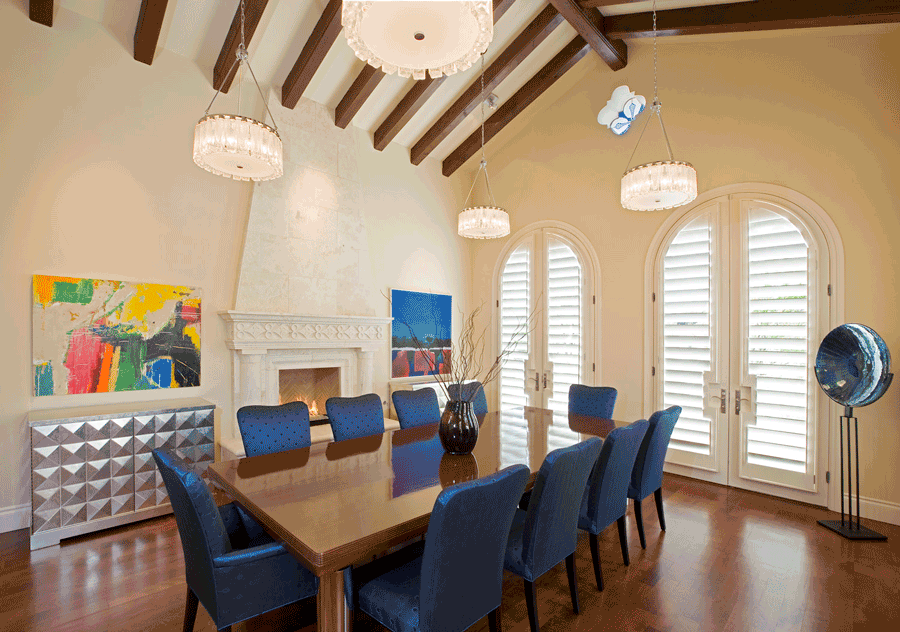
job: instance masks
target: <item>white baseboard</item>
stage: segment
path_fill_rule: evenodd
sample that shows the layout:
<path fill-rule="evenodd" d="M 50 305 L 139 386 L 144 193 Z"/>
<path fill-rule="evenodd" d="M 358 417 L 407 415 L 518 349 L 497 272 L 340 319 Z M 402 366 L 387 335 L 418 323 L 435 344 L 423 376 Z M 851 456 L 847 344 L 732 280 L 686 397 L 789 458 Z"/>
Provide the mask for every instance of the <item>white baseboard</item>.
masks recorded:
<path fill-rule="evenodd" d="M 862 518 L 874 520 L 900 526 L 900 504 L 860 496 L 860 513 Z M 856 506 L 854 501 L 853 510 L 854 516 L 856 513 Z M 849 512 L 849 505 L 845 505 L 845 510 Z M 833 508 L 836 511 L 840 511 L 840 506 Z M 845 502 L 849 502 L 847 497 L 845 494 Z"/>
<path fill-rule="evenodd" d="M 30 528 L 31 524 L 31 504 L 22 504 L 22 505 L 0 508 L 0 533 L 4 533 L 25 528 Z"/>

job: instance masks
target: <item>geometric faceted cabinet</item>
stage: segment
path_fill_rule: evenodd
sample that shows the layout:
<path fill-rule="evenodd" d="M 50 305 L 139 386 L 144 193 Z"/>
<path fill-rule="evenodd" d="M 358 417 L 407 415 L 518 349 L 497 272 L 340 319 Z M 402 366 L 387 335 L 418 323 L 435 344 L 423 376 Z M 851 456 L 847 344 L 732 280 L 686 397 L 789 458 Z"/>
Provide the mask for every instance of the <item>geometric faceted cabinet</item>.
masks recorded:
<path fill-rule="evenodd" d="M 31 549 L 55 545 L 62 539 L 165 514 L 172 511 L 163 481 L 152 456 L 152 449 L 163 448 L 171 450 L 202 474 L 214 459 L 214 420 L 215 406 L 206 400 L 194 398 L 177 400 L 33 411 L 28 415 L 31 437 L 32 506 Z"/>

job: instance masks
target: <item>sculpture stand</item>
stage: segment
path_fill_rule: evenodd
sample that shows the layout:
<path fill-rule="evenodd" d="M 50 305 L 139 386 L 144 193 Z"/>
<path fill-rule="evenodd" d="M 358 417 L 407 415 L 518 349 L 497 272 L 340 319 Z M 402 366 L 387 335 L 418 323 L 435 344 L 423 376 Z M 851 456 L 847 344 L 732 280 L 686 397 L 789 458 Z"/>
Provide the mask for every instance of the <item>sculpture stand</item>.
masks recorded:
<path fill-rule="evenodd" d="M 886 536 L 860 525 L 859 474 L 858 435 L 858 420 L 853 414 L 852 406 L 845 406 L 845 413 L 840 418 L 840 430 L 841 468 L 840 472 L 841 490 L 841 520 L 818 520 L 819 524 L 833 531 L 850 540 L 874 540 L 881 541 L 888 540 Z M 843 432 L 845 418 L 847 423 L 847 456 L 848 508 L 849 520 L 845 521 L 844 502 L 844 465 Z M 855 438 L 853 443 L 855 448 L 856 509 L 856 519 L 854 524 L 853 509 L 853 477 L 851 447 L 851 418 L 853 422 Z"/>

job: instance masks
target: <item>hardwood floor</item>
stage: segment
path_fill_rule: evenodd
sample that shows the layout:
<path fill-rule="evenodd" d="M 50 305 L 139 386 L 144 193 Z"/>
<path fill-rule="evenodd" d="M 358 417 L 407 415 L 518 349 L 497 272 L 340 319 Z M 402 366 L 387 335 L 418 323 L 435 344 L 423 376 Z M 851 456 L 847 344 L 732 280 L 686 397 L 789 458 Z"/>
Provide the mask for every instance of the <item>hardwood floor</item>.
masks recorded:
<path fill-rule="evenodd" d="M 616 528 L 606 529 L 599 541 L 606 587 L 602 594 L 595 587 L 587 537 L 580 538 L 576 559 L 582 614 L 573 615 L 564 563 L 537 581 L 537 605 L 542 631 L 637 630 L 681 632 L 731 630 L 889 631 L 900 628 L 900 527 L 863 521 L 890 538 L 887 542 L 850 542 L 816 524 L 817 519 L 835 516 L 830 512 L 768 497 L 667 475 L 664 491 L 667 533 L 660 533 L 653 500 L 643 503 L 648 549 L 641 550 L 631 509 L 628 520 L 631 566 L 623 567 Z M 59 547 L 29 552 L 27 529 L 0 535 L 0 630 L 111 631 L 181 630 L 185 599 L 183 559 L 179 537 L 172 516 L 66 541 Z M 297 607 L 278 611 L 234 627 L 235 632 L 245 630 L 314 631 L 315 606 L 310 599 Z M 504 583 L 502 623 L 505 632 L 529 632 L 522 580 L 508 573 Z M 199 632 L 214 631 L 211 619 L 201 605 L 195 628 Z M 378 624 L 361 614 L 353 626 L 358 631 L 381 630 Z M 487 630 L 487 618 L 473 629 Z"/>

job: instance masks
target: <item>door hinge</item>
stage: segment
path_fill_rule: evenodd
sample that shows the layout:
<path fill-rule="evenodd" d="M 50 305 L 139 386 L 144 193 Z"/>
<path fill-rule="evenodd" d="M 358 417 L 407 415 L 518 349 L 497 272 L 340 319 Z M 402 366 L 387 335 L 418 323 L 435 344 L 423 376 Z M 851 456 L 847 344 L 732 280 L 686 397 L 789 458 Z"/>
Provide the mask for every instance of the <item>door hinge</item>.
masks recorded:
<path fill-rule="evenodd" d="M 652 302 L 655 302 L 656 300 L 656 294 L 654 291 L 652 294 Z"/>
<path fill-rule="evenodd" d="M 816 478 L 817 478 L 815 474 L 813 477 L 813 483 L 815 486 L 816 482 Z"/>
<path fill-rule="evenodd" d="M 655 376 L 656 372 L 655 366 L 651 367 L 651 376 Z"/>
<path fill-rule="evenodd" d="M 596 295 L 593 295 L 592 298 L 592 304 L 596 304 Z"/>
<path fill-rule="evenodd" d="M 594 363 L 592 363 L 592 372 L 595 372 L 596 370 L 596 364 Z"/>
<path fill-rule="evenodd" d="M 832 285 L 830 284 L 828 284 L 827 288 L 827 292 L 828 296 L 832 296 Z"/>
<path fill-rule="evenodd" d="M 830 471 L 826 471 L 825 477 L 825 481 L 826 483 L 830 483 Z"/>
<path fill-rule="evenodd" d="M 496 305 L 499 309 L 499 300 L 496 301 Z"/>

